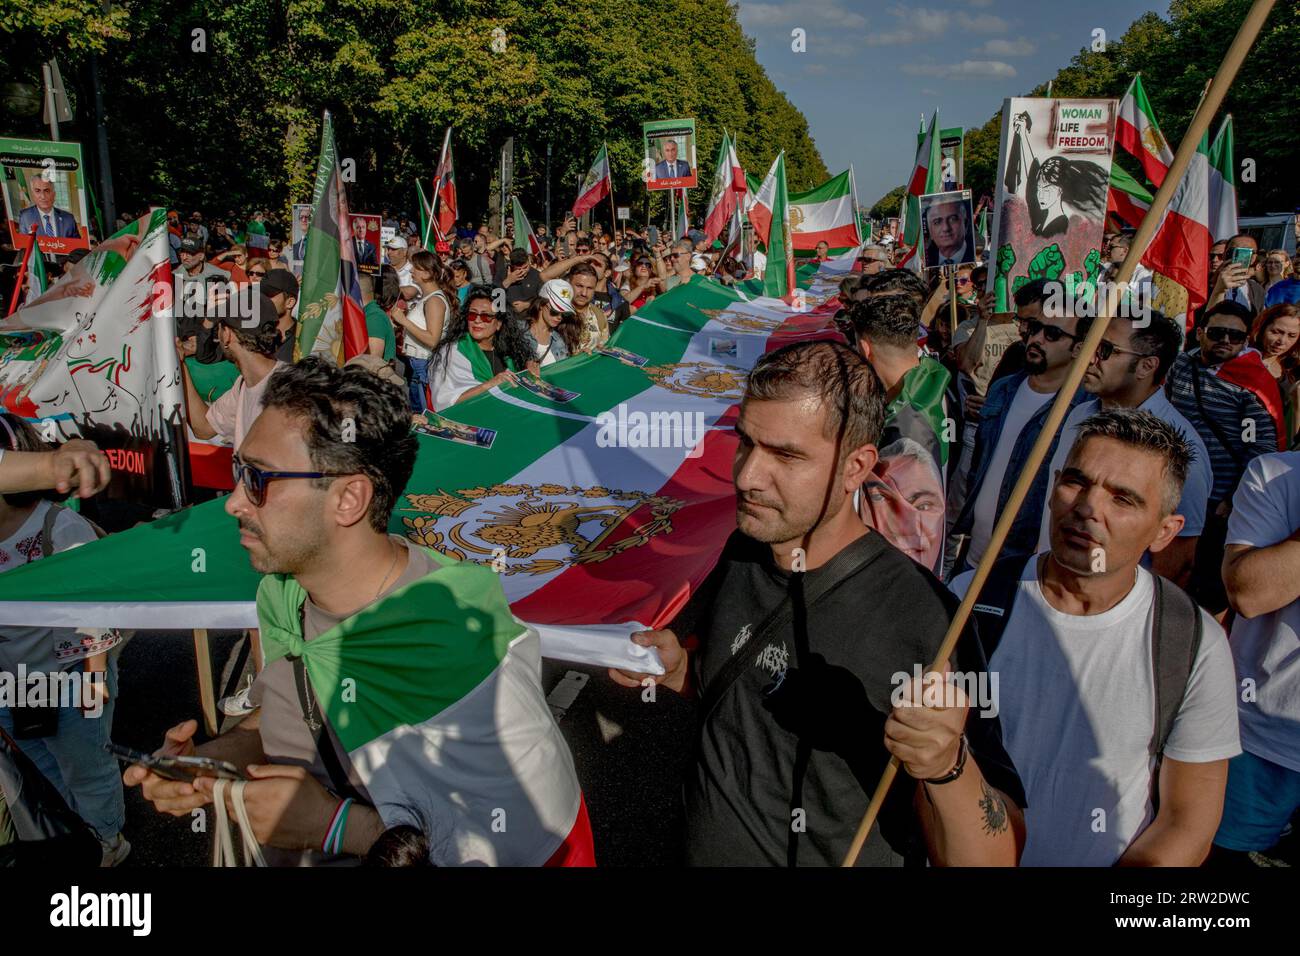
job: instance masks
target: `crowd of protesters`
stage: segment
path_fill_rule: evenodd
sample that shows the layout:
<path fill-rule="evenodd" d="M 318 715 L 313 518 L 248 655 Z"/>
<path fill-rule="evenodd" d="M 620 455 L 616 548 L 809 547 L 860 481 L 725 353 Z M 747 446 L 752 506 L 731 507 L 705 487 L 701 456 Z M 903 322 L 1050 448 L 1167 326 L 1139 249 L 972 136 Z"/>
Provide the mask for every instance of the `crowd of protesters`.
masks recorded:
<path fill-rule="evenodd" d="M 765 354 L 749 377 L 736 426 L 737 527 L 713 572 L 669 625 L 631 638 L 658 651 L 664 675 L 611 671 L 614 682 L 638 689 L 651 682 L 700 701 L 702 722 L 685 788 L 687 862 L 736 865 L 835 864 L 843 858 L 885 761 L 897 756 L 905 771 L 859 858 L 866 864 L 1232 865 L 1260 859 L 1288 832 L 1300 799 L 1300 473 L 1296 451 L 1300 370 L 1300 283 L 1285 252 L 1260 253 L 1248 234 L 1216 243 L 1202 310 L 1176 319 L 1154 309 L 1112 321 L 1000 547 L 980 606 L 949 665 L 967 689 L 934 704 L 920 679 L 890 683 L 933 655 L 981 561 L 1094 317 L 1066 304 L 1049 281 L 1026 282 L 1000 312 L 983 264 L 928 278 L 905 267 L 890 234 L 859 248 L 822 339 Z M 650 229 L 581 229 L 573 218 L 528 238 L 464 222 L 426 249 L 412 221 L 386 213 L 382 265 L 360 278 L 369 354 L 343 368 L 296 353 L 301 245 L 277 237 L 266 216 L 169 216 L 175 282 L 252 287 L 256 322 L 201 315 L 177 320 L 189 426 L 196 439 L 223 439 L 236 449 L 236 488 L 226 504 L 256 570 L 295 579 L 304 591 L 295 639 L 311 641 L 437 570 L 440 562 L 385 529 L 413 465 L 411 414 L 442 411 L 566 358 L 600 349 L 637 310 L 684 284 L 761 278 L 767 262 L 754 244 L 731 255 L 694 229 L 676 240 Z M 257 839 L 284 863 L 484 861 L 464 816 L 391 825 L 340 761 L 328 724 L 320 737 L 303 730 L 316 702 L 300 673 L 285 659 L 259 664 L 253 682 L 223 707 L 236 728 L 197 747 L 193 720 L 169 730 L 162 754 L 219 758 L 252 768 L 245 794 Z M 44 745 L 19 747 L 94 830 L 107 866 L 126 856 L 120 787 L 103 787 L 107 731 L 81 735 L 58 725 Z M 534 678 L 514 685 L 535 721 L 501 730 L 557 750 L 542 789 L 578 793 L 574 817 L 531 850 L 493 848 L 488 860 L 573 865 L 593 862 L 592 838 L 573 767 Z M 44 522 L 43 556 L 94 537 L 71 516 L 52 521 L 39 493 L 0 506 L 0 556 Z M 158 811 L 182 816 L 222 798 L 209 776 L 183 783 L 135 765 L 124 776 Z M 4 419 L 12 454 L 40 449 L 20 419 Z M 229 363 L 234 383 L 216 395 L 201 367 Z M 1103 251 L 1112 272 L 1125 258 L 1129 239 L 1111 234 Z M 107 670 L 112 697 L 115 655 L 99 651 L 84 666 Z M 364 421 L 361 437 L 339 438 L 341 419 Z"/>

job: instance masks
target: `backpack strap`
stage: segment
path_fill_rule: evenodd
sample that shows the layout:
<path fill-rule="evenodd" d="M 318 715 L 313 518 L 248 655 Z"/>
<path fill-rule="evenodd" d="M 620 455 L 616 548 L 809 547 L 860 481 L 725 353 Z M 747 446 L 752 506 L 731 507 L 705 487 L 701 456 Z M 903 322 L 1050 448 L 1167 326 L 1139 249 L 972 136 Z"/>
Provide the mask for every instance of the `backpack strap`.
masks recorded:
<path fill-rule="evenodd" d="M 1155 694 L 1155 723 L 1148 751 L 1156 759 L 1156 770 L 1152 775 L 1150 791 L 1153 815 L 1159 811 L 1159 771 L 1164 749 L 1183 701 L 1202 638 L 1202 621 L 1199 608 L 1189 595 L 1171 582 L 1153 573 L 1155 593 L 1151 647 Z"/>
<path fill-rule="evenodd" d="M 980 599 L 971 609 L 977 624 L 977 634 L 985 655 L 985 661 L 990 663 L 1010 618 L 1020 579 L 1029 562 L 1035 560 L 1037 556 L 1012 555 L 995 560 L 981 593 Z"/>
<path fill-rule="evenodd" d="M 1152 657 L 1156 703 L 1155 727 L 1150 744 L 1150 753 L 1158 758 L 1162 754 L 1183 701 L 1202 638 L 1202 619 L 1198 606 L 1183 590 L 1158 575 L 1153 575 L 1155 594 L 1153 618 Z"/>

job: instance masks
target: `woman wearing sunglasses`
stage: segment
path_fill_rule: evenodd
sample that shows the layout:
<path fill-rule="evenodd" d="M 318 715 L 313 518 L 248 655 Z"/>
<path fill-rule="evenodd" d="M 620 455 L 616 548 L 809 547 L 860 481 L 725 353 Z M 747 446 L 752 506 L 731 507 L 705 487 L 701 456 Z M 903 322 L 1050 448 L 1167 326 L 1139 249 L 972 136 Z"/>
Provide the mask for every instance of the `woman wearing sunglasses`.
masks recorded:
<path fill-rule="evenodd" d="M 1300 427 L 1300 415 L 1297 408 L 1297 386 L 1300 382 L 1300 307 L 1292 303 L 1282 303 L 1266 309 L 1256 318 L 1251 335 L 1251 343 L 1259 351 L 1265 367 L 1277 383 L 1282 399 L 1287 436 L 1295 436 Z"/>
<path fill-rule="evenodd" d="M 491 287 L 475 286 L 468 291 L 464 310 L 454 315 L 448 328 L 447 337 L 433 353 L 428 366 L 433 399 L 433 410 L 440 411 L 503 384 L 516 382 L 516 373 L 527 369 L 537 372 L 537 364 L 532 358 L 522 322 L 505 322 L 506 315 L 495 309 Z"/>

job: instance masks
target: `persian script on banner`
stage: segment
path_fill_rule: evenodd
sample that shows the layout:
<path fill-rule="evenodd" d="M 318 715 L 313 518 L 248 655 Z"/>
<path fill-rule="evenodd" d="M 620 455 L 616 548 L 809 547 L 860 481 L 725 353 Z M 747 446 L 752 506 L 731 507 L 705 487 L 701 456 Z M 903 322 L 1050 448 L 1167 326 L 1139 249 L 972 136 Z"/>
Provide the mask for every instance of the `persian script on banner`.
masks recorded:
<path fill-rule="evenodd" d="M 998 294 L 998 311 L 1010 311 L 1012 297 L 1022 285 L 1040 278 L 1063 283 L 1068 294 L 1091 296 L 1103 266 L 1101 250 L 1116 126 L 1117 101 L 1040 98 L 1011 98 L 1004 101 L 999 170 L 993 228 L 988 290 Z"/>
<path fill-rule="evenodd" d="M 172 275 L 169 258 L 165 210 L 156 209 L 93 248 L 85 258 L 71 265 L 46 293 L 0 323 L 0 403 L 8 411 L 32 421 L 47 441 L 61 441 L 76 436 L 91 438 L 107 449 L 141 451 L 145 454 L 118 456 L 133 477 L 146 481 L 154 444 L 163 437 L 165 424 L 181 421 L 183 396 L 172 315 Z"/>

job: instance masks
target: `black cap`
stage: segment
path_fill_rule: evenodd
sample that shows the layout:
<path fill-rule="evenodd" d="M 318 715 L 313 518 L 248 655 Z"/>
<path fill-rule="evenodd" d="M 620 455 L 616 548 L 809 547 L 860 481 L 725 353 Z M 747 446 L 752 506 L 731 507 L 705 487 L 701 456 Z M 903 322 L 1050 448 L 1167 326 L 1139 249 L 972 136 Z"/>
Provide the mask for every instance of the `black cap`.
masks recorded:
<path fill-rule="evenodd" d="M 195 237 L 187 237 L 182 239 L 180 246 L 180 252 L 189 254 L 204 252 L 204 243 L 199 239 Z"/>
<path fill-rule="evenodd" d="M 228 308 L 222 310 L 226 314 L 212 317 L 216 324 L 225 324 L 233 328 L 248 331 L 260 330 L 278 326 L 279 316 L 274 301 L 264 292 L 250 300 L 246 292 L 244 294 L 232 296 L 228 303 Z M 248 314 L 246 310 L 251 304 L 252 314 Z"/>
<path fill-rule="evenodd" d="M 273 268 L 268 271 L 266 275 L 261 278 L 260 288 L 264 294 L 271 295 L 283 293 L 290 297 L 297 298 L 299 293 L 299 284 L 292 272 L 286 269 Z"/>

